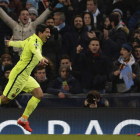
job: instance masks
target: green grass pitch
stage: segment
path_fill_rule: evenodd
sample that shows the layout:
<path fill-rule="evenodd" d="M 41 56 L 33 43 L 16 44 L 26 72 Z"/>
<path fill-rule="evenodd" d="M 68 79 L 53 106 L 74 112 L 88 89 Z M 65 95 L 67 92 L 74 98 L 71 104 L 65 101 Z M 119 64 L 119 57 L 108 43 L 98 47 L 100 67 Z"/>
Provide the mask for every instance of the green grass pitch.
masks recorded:
<path fill-rule="evenodd" d="M 0 140 L 140 140 L 140 136 L 132 135 L 0 135 Z"/>

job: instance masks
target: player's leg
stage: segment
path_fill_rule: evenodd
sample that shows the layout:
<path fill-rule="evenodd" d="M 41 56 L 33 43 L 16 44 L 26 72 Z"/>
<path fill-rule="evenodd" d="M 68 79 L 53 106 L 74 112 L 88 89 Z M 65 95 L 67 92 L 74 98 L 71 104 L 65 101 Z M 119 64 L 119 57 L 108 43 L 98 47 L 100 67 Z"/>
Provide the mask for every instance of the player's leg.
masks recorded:
<path fill-rule="evenodd" d="M 3 95 L 0 96 L 0 105 L 5 104 L 7 104 L 12 100 L 21 92 L 22 88 L 24 85 L 25 84 L 20 83 L 20 80 L 9 80 L 3 92 Z"/>
<path fill-rule="evenodd" d="M 37 106 L 41 99 L 42 99 L 43 95 L 42 89 L 39 87 L 34 89 L 33 89 L 31 93 L 33 95 L 30 100 L 29 100 L 24 112 L 22 116 L 23 118 L 28 119 L 31 114 Z"/>
<path fill-rule="evenodd" d="M 28 119 L 29 117 L 37 106 L 43 96 L 43 93 L 39 85 L 34 78 L 30 77 L 25 86 L 23 89 L 23 91 L 32 93 L 33 96 L 31 98 L 28 102 L 28 103 L 23 114 L 21 118 L 19 118 L 17 123 L 24 127 L 26 130 L 32 132 L 32 130 L 29 125 Z"/>

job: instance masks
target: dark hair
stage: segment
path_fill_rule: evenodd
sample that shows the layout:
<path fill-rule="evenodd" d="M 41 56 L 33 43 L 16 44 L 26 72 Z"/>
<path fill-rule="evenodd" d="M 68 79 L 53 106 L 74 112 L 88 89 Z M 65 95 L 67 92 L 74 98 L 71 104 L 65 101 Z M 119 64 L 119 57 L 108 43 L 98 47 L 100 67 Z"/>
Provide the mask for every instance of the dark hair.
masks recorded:
<path fill-rule="evenodd" d="M 98 4 L 98 0 L 86 0 L 89 1 L 93 1 L 95 6 L 96 5 Z"/>
<path fill-rule="evenodd" d="M 29 13 L 28 9 L 27 8 L 23 8 L 22 10 L 21 8 L 19 15 L 20 15 L 22 11 L 27 11 Z"/>
<path fill-rule="evenodd" d="M 92 37 L 94 38 L 90 39 L 89 43 L 90 45 L 91 41 L 98 41 L 100 45 L 100 40 L 96 37 Z"/>
<path fill-rule="evenodd" d="M 94 20 L 93 15 L 89 12 L 84 12 L 82 16 L 83 16 L 83 20 L 84 20 L 84 16 L 87 14 L 90 15 L 91 21 L 90 26 L 91 24 L 91 29 L 93 32 L 94 28 Z"/>
<path fill-rule="evenodd" d="M 60 61 L 63 59 L 68 59 L 70 62 L 70 58 L 69 55 L 65 54 L 61 56 Z"/>
<path fill-rule="evenodd" d="M 114 24 L 116 27 L 119 23 L 119 15 L 114 13 L 111 13 L 109 16 L 110 23 L 113 22 L 114 22 Z"/>
<path fill-rule="evenodd" d="M 50 28 L 50 27 L 45 24 L 41 24 L 37 25 L 35 33 L 36 33 L 37 36 L 39 32 L 43 33 L 46 29 L 47 28 L 51 29 Z"/>
<path fill-rule="evenodd" d="M 45 22 L 45 24 L 47 20 L 53 19 L 54 21 L 54 18 L 50 15 L 49 15 Z"/>
<path fill-rule="evenodd" d="M 137 30 L 134 30 L 133 35 L 133 37 L 135 33 L 136 33 L 140 34 L 140 29 L 135 29 Z"/>
<path fill-rule="evenodd" d="M 135 48 L 140 48 L 140 46 L 138 45 L 137 45 L 133 47 L 133 50 L 137 49 Z"/>
<path fill-rule="evenodd" d="M 101 98 L 101 96 L 99 92 L 95 90 L 91 90 L 86 94 L 93 94 L 96 98 L 97 100 Z"/>
<path fill-rule="evenodd" d="M 34 70 L 34 73 L 37 73 L 38 70 L 43 70 L 44 68 L 46 72 L 46 69 L 44 65 L 40 65 L 40 64 L 36 66 Z"/>

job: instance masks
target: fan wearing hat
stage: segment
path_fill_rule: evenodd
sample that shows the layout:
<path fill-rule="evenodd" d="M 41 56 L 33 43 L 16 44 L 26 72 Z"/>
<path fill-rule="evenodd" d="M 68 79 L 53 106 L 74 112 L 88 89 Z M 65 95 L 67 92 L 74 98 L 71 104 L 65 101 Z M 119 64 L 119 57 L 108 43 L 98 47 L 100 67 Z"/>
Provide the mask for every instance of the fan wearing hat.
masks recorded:
<path fill-rule="evenodd" d="M 110 78 L 113 83 L 113 92 L 119 93 L 123 93 L 127 92 L 128 93 L 132 92 L 136 92 L 138 84 L 137 86 L 137 84 L 139 80 L 140 74 L 140 70 L 139 65 L 136 61 L 135 63 L 135 59 L 132 54 L 133 46 L 132 47 L 131 43 L 124 43 L 121 48 L 120 53 L 121 54 L 118 60 L 114 62 L 113 63 L 112 72 L 109 77 L 110 77 Z M 132 71 L 132 78 L 134 82 L 134 86 L 133 84 L 130 89 L 127 89 L 123 79 L 122 77 L 121 70 L 122 70 L 127 66 L 125 65 L 129 65 L 131 67 Z"/>
<path fill-rule="evenodd" d="M 59 98 L 65 98 L 67 93 L 68 95 L 69 93 L 74 94 L 82 93 L 82 89 L 78 80 L 73 77 L 70 73 L 70 67 L 67 65 L 63 65 L 61 66 L 60 66 L 59 70 L 59 74 L 60 76 L 55 79 L 51 82 L 49 88 L 48 86 L 47 93 L 48 93 L 56 95 L 58 95 Z"/>
<path fill-rule="evenodd" d="M 34 7 L 30 7 L 28 10 L 29 12 L 29 16 L 31 20 L 31 21 L 35 21 L 36 20 L 38 16 L 38 12 Z"/>
<path fill-rule="evenodd" d="M 7 9 L 8 8 L 9 2 L 9 0 L 0 0 L 0 5 L 4 5 Z"/>

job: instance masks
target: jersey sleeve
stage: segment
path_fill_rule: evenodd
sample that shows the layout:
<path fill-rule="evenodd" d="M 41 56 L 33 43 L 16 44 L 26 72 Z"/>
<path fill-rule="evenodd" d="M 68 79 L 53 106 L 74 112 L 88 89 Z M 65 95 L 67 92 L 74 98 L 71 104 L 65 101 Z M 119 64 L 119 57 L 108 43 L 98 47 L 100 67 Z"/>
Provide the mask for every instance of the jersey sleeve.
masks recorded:
<path fill-rule="evenodd" d="M 22 48 L 22 42 L 24 41 L 10 41 L 9 44 L 9 46 L 20 48 Z"/>
<path fill-rule="evenodd" d="M 31 52 L 38 58 L 39 62 L 43 57 L 40 50 L 41 46 L 41 45 L 36 43 L 36 44 L 31 43 L 29 49 L 30 47 Z"/>

